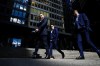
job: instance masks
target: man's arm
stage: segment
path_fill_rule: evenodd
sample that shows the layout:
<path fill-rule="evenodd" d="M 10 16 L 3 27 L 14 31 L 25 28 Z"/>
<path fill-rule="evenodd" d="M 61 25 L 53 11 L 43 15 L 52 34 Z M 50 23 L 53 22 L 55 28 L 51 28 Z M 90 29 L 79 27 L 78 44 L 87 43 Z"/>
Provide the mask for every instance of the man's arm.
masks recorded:
<path fill-rule="evenodd" d="M 54 36 L 54 39 L 57 39 L 58 37 L 58 29 L 57 28 L 53 29 L 55 30 L 54 34 L 53 38 Z"/>
<path fill-rule="evenodd" d="M 90 27 L 90 22 L 87 16 L 85 15 L 87 14 L 83 14 L 83 18 L 85 23 L 86 29 L 92 31 L 92 29 Z"/>
<path fill-rule="evenodd" d="M 83 14 L 83 19 L 85 23 L 86 27 L 90 27 L 90 23 L 88 18 L 84 12 Z"/>
<path fill-rule="evenodd" d="M 40 30 L 47 26 L 47 18 L 43 18 L 45 19 L 43 21 L 45 22 L 42 22 L 40 26 L 38 26 L 39 31 Z"/>

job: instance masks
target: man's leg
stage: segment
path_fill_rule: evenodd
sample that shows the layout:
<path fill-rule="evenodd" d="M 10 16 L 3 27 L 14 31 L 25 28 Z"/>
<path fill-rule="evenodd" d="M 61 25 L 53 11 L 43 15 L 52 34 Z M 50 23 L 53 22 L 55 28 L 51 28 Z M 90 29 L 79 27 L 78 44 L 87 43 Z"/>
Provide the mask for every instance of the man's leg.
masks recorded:
<path fill-rule="evenodd" d="M 45 52 L 46 56 L 45 59 L 48 55 L 49 49 L 48 45 L 47 36 L 45 35 L 46 36 L 42 36 L 42 40 L 46 50 L 46 54 Z"/>
<path fill-rule="evenodd" d="M 94 52 L 95 50 L 100 58 L 100 51 L 91 40 L 89 35 L 88 31 L 85 31 L 86 39 L 89 45 L 90 43 L 91 46 L 94 50 Z"/>
<path fill-rule="evenodd" d="M 53 46 L 53 42 L 51 40 L 50 42 L 50 46 L 48 54 L 48 58 L 47 56 L 48 59 L 53 58 L 54 58 L 53 55 L 53 49 L 52 51 Z"/>
<path fill-rule="evenodd" d="M 82 44 L 82 38 L 81 33 L 78 33 L 77 36 L 77 42 L 79 49 L 80 56 L 75 59 L 84 59 L 84 56 Z"/>
<path fill-rule="evenodd" d="M 36 44 L 34 53 L 32 54 L 36 55 L 37 55 L 37 54 L 39 47 L 40 43 L 39 45 L 39 40 Z"/>
<path fill-rule="evenodd" d="M 43 58 L 38 54 L 39 46 L 40 46 L 39 42 L 37 42 L 35 47 L 35 51 L 33 53 L 32 58 Z"/>
<path fill-rule="evenodd" d="M 54 40 L 54 44 L 56 49 L 59 53 L 61 53 L 63 59 L 65 56 L 65 55 L 63 51 L 60 51 L 62 50 L 58 48 L 57 40 Z"/>
<path fill-rule="evenodd" d="M 32 56 L 34 58 L 43 58 L 39 55 L 41 54 L 38 54 L 38 52 L 40 45 L 41 40 L 41 36 L 36 35 L 37 37 L 35 39 L 35 49 Z"/>

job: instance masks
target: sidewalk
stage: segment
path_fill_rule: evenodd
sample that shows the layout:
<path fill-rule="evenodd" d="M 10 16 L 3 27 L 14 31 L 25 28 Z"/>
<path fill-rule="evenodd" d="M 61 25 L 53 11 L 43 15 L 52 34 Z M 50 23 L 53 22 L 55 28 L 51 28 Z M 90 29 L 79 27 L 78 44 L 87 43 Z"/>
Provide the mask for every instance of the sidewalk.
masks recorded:
<path fill-rule="evenodd" d="M 24 48 L 20 48 L 18 49 L 12 49 L 14 50 L 10 49 L 8 50 L 9 49 L 5 49 L 6 52 L 7 50 L 7 52 L 8 53 L 5 53 L 9 55 L 15 55 L 13 57 L 9 56 L 7 57 L 7 55 L 6 56 L 6 57 L 4 57 L 0 58 L 0 62 L 0 66 L 100 66 L 100 59 L 96 53 L 94 52 L 84 52 L 85 54 L 85 59 L 83 60 L 78 60 L 74 59 L 78 56 L 79 56 L 79 52 L 77 51 L 65 50 L 61 50 L 64 51 L 65 55 L 65 58 L 63 59 L 61 59 L 61 54 L 59 53 L 55 50 L 53 50 L 53 53 L 55 57 L 55 59 L 33 59 L 31 58 L 32 52 L 35 50 L 31 48 L 26 48 L 22 49 Z M 44 55 L 45 50 L 43 49 L 39 49 L 39 52 L 38 53 L 43 57 L 45 57 L 45 53 Z M 0 57 L 2 56 L 1 51 L 4 51 L 4 50 L 1 50 L 0 51 Z M 8 51 L 12 51 L 11 53 L 9 52 Z M 26 54 L 27 53 L 29 54 Z"/>
<path fill-rule="evenodd" d="M 33 51 L 34 53 L 34 48 L 0 48 L 0 58 L 31 58 L 32 56 Z M 65 54 L 65 58 L 63 59 L 75 59 L 78 55 L 79 57 L 79 51 L 75 50 L 71 51 L 73 50 L 62 50 Z M 94 52 L 84 52 L 86 60 L 87 59 L 99 59 L 98 55 Z M 53 52 L 54 57 L 57 59 L 62 59 L 61 55 L 58 51 L 54 49 Z M 45 56 L 45 49 L 39 49 L 38 53 L 44 58 Z"/>

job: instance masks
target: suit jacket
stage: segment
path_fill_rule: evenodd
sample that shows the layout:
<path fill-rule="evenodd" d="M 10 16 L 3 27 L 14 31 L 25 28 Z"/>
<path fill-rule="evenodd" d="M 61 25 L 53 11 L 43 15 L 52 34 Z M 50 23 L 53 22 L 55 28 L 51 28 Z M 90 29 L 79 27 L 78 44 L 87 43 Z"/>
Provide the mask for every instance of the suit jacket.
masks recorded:
<path fill-rule="evenodd" d="M 48 22 L 47 18 L 45 18 L 40 22 L 39 22 L 37 26 L 38 26 L 40 36 L 41 35 L 47 35 L 48 30 L 47 27 L 47 22 Z"/>
<path fill-rule="evenodd" d="M 54 41 L 58 39 L 58 30 L 59 29 L 55 28 L 54 29 L 51 34 L 51 31 L 50 34 L 50 40 L 54 40 Z"/>
<path fill-rule="evenodd" d="M 85 13 L 81 13 L 80 15 L 79 13 L 78 20 L 79 21 L 75 21 L 75 22 L 77 29 L 81 29 L 79 28 L 91 30 L 89 21 Z"/>

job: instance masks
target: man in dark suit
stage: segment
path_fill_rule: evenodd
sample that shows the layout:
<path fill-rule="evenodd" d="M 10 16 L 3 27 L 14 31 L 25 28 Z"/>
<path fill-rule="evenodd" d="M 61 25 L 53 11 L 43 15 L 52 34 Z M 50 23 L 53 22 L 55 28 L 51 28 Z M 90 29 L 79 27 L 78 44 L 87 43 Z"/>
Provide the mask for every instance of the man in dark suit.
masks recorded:
<path fill-rule="evenodd" d="M 35 32 L 38 33 L 38 36 L 37 37 L 38 37 L 38 41 L 36 42 L 36 47 L 35 47 L 35 50 L 34 52 L 33 55 L 37 55 L 38 50 L 40 45 L 40 44 L 42 45 L 41 42 L 45 45 L 46 53 L 45 54 L 46 54 L 46 56 L 48 55 L 48 51 L 49 49 L 48 49 L 48 43 L 47 43 L 47 33 L 48 33 L 47 24 L 48 21 L 46 17 L 45 18 L 43 14 L 40 14 L 39 17 L 40 17 L 40 22 L 38 23 L 38 25 L 37 25 L 37 29 L 35 29 Z M 42 41 L 40 42 L 40 41 Z M 46 57 L 45 57 L 46 58 Z"/>
<path fill-rule="evenodd" d="M 100 50 L 98 50 L 96 46 L 95 46 L 91 40 L 89 35 L 89 31 L 92 31 L 90 27 L 89 21 L 86 15 L 84 14 L 86 13 L 79 13 L 78 10 L 74 10 L 74 14 L 76 17 L 75 22 L 75 26 L 77 33 L 77 43 L 79 48 L 80 56 L 75 59 L 85 59 L 83 51 L 82 42 L 82 35 L 84 34 L 86 39 L 88 43 L 89 45 L 90 43 L 90 45 L 97 53 L 100 58 Z"/>
<path fill-rule="evenodd" d="M 60 53 L 61 53 L 63 59 L 65 57 L 64 52 L 63 52 L 59 49 L 57 44 L 58 36 L 58 30 L 55 26 L 54 28 L 54 25 L 51 25 L 51 29 L 50 33 L 49 37 L 50 35 L 50 41 L 49 54 L 48 59 L 49 59 L 53 58 L 54 60 L 54 57 L 52 53 L 53 46 L 54 46 L 56 50 Z"/>

